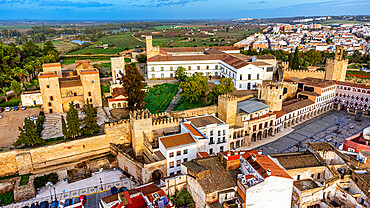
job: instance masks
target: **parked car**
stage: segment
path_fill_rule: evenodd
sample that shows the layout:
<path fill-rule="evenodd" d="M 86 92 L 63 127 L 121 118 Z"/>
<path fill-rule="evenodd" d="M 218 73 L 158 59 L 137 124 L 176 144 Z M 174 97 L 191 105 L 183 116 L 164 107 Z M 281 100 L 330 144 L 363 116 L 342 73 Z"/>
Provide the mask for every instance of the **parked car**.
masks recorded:
<path fill-rule="evenodd" d="M 1 114 L 4 110 L 4 108 L 0 108 L 0 112 Z"/>
<path fill-rule="evenodd" d="M 117 188 L 118 187 L 113 186 L 111 189 L 111 192 L 114 196 L 114 194 L 118 194 L 119 192 Z"/>
<path fill-rule="evenodd" d="M 59 201 L 53 201 L 50 206 L 50 208 L 58 208 L 59 204 Z"/>
<path fill-rule="evenodd" d="M 21 109 L 22 110 L 26 110 L 27 107 L 26 106 L 22 106 Z"/>
<path fill-rule="evenodd" d="M 49 208 L 49 202 L 47 201 L 43 201 L 42 203 L 41 201 L 39 208 Z"/>
<path fill-rule="evenodd" d="M 86 203 L 86 195 L 81 195 L 80 198 L 80 203 L 81 201 L 83 205 L 84 204 Z"/>
<path fill-rule="evenodd" d="M 66 199 L 65 204 L 64 202 L 64 207 L 66 207 L 73 204 L 73 200 L 71 199 Z"/>
<path fill-rule="evenodd" d="M 18 106 L 14 106 L 13 110 L 14 108 L 14 111 L 18 111 L 19 110 Z"/>
<path fill-rule="evenodd" d="M 32 203 L 31 206 L 31 208 L 38 208 L 39 206 L 37 201 L 36 203 Z"/>
<path fill-rule="evenodd" d="M 119 187 L 119 193 L 121 193 L 129 190 L 125 187 L 121 187 L 120 189 Z"/>
<path fill-rule="evenodd" d="M 7 112 L 12 110 L 12 108 L 10 107 L 6 107 L 5 110 Z"/>
<path fill-rule="evenodd" d="M 29 206 L 24 206 L 21 208 L 29 208 Z"/>

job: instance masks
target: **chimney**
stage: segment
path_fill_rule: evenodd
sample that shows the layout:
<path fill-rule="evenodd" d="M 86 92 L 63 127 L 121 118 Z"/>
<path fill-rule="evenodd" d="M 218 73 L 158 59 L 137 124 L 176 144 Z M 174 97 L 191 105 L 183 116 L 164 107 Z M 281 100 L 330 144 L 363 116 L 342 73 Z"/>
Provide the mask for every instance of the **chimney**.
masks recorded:
<path fill-rule="evenodd" d="M 257 159 L 256 155 L 254 154 L 252 154 L 252 157 L 253 161 L 256 161 Z"/>
<path fill-rule="evenodd" d="M 268 167 L 267 171 L 266 171 L 268 176 L 272 175 L 271 174 L 271 171 Z"/>
<path fill-rule="evenodd" d="M 260 155 L 262 155 L 262 150 L 259 150 L 258 153 Z"/>

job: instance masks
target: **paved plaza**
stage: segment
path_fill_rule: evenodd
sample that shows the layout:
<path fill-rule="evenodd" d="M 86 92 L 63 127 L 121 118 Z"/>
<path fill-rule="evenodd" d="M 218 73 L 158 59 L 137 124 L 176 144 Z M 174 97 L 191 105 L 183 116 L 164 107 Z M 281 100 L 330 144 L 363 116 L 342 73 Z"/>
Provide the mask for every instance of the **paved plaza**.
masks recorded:
<path fill-rule="evenodd" d="M 306 146 L 306 143 L 313 142 L 329 142 L 334 146 L 338 148 L 343 144 L 345 138 L 349 137 L 360 132 L 367 127 L 370 126 L 370 117 L 362 117 L 362 121 L 354 121 L 357 115 L 348 113 L 344 111 L 331 110 L 331 111 L 325 113 L 318 116 L 307 121 L 292 127 L 293 131 L 290 133 L 274 141 L 264 145 L 257 147 L 256 150 L 263 150 L 263 154 L 267 155 L 274 153 L 291 152 L 298 151 L 296 144 L 300 141 L 304 144 L 300 151 L 305 150 Z M 341 133 L 335 133 L 338 128 Z"/>
<path fill-rule="evenodd" d="M 111 194 L 110 188 L 114 186 L 119 187 L 126 187 L 129 189 L 133 189 L 137 185 L 128 178 L 122 178 L 122 172 L 117 169 L 94 174 L 92 177 L 69 184 L 65 181 L 60 181 L 55 185 L 56 195 L 57 201 L 71 198 L 78 203 L 79 196 L 86 195 L 86 203 L 85 207 L 92 208 L 99 208 L 98 204 L 101 198 L 112 195 Z M 25 206 L 29 206 L 33 203 L 45 201 L 51 202 L 50 190 L 46 187 L 42 187 L 38 192 L 35 198 L 25 201 L 9 205 L 3 207 L 6 208 L 21 208 Z M 55 200 L 55 196 L 54 189 L 51 190 L 52 196 L 52 200 Z M 100 179 L 101 177 L 102 184 L 100 184 Z"/>

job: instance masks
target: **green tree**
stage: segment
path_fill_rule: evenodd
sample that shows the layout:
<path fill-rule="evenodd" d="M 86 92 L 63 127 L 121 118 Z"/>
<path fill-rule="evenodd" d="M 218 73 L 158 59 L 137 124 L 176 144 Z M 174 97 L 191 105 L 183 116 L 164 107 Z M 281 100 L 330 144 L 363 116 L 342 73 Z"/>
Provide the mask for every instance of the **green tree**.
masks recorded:
<path fill-rule="evenodd" d="M 125 90 L 127 94 L 128 98 L 128 105 L 135 108 L 136 106 L 140 106 L 140 105 L 143 101 L 146 95 L 144 91 L 142 91 L 144 84 L 145 79 L 144 78 L 140 73 L 137 68 L 129 64 L 127 65 L 126 66 L 126 72 L 124 75 L 120 72 L 121 75 L 120 82 Z"/>
<path fill-rule="evenodd" d="M 16 99 L 21 92 L 22 92 L 22 88 L 19 83 L 20 82 L 18 82 L 15 80 L 14 80 L 11 82 L 10 89 L 13 90 L 13 91 L 14 92 Z"/>
<path fill-rule="evenodd" d="M 68 138 L 69 137 L 67 125 L 63 115 L 61 115 L 62 130 L 62 132 L 64 136 L 64 138 Z"/>
<path fill-rule="evenodd" d="M 0 88 L 0 89 L 4 95 L 6 103 L 7 101 L 8 103 L 7 91 L 8 93 L 9 89 L 8 87 L 4 87 Z"/>
<path fill-rule="evenodd" d="M 144 54 L 142 54 L 137 57 L 137 61 L 140 63 L 146 63 L 147 61 L 147 56 Z"/>
<path fill-rule="evenodd" d="M 78 112 L 75 107 L 74 104 L 73 100 L 72 102 L 69 103 L 69 110 L 67 113 L 66 119 L 68 128 L 68 135 L 73 138 L 81 134 L 82 130 L 81 129 L 81 125 L 80 120 L 78 116 Z"/>
<path fill-rule="evenodd" d="M 17 141 L 14 143 L 12 144 L 16 147 L 17 147 L 23 144 L 26 146 L 32 146 L 36 144 L 42 144 L 44 141 L 36 131 L 36 127 L 34 121 L 30 120 L 29 118 L 25 118 L 24 123 L 24 129 L 23 129 L 20 127 L 18 127 L 20 132 L 20 134 L 18 137 Z"/>
<path fill-rule="evenodd" d="M 312 49 L 308 51 L 303 53 L 302 58 L 309 63 L 310 66 L 316 66 L 320 63 L 321 63 L 322 60 L 321 53 L 318 51 Z"/>
<path fill-rule="evenodd" d="M 38 79 L 35 79 L 31 81 L 33 85 L 34 85 L 38 87 L 39 85 Z"/>
<path fill-rule="evenodd" d="M 25 89 L 26 91 L 32 84 L 29 82 L 25 82 L 24 81 L 23 86 Z"/>
<path fill-rule="evenodd" d="M 234 84 L 231 78 L 221 78 L 220 80 L 220 84 L 215 85 L 212 90 L 207 96 L 207 100 L 211 102 L 212 103 L 216 103 L 218 100 L 218 96 L 222 94 L 225 94 L 233 92 L 235 89 Z"/>
<path fill-rule="evenodd" d="M 292 68 L 295 69 L 299 69 L 300 64 L 299 57 L 299 51 L 298 47 L 296 47 L 293 57 L 293 61 Z"/>
<path fill-rule="evenodd" d="M 174 198 L 174 202 L 177 208 L 178 207 L 186 207 L 188 205 L 192 204 L 193 202 L 192 196 L 190 194 L 186 189 L 182 189 L 179 193 L 178 190 L 175 194 Z"/>
<path fill-rule="evenodd" d="M 293 57 L 292 53 L 290 53 L 288 59 L 289 64 L 289 68 L 292 69 L 293 65 Z"/>
<path fill-rule="evenodd" d="M 188 77 L 185 81 L 180 83 L 179 87 L 183 89 L 182 90 L 181 96 L 185 98 L 188 102 L 192 103 L 194 101 L 198 101 L 202 96 L 203 98 L 208 91 L 209 93 L 208 81 L 206 77 L 198 73 L 194 73 L 192 77 Z"/>
<path fill-rule="evenodd" d="M 175 79 L 179 80 L 181 82 L 185 81 L 187 79 L 186 72 L 185 73 L 186 69 L 184 67 L 180 66 L 176 69 L 175 74 Z"/>
<path fill-rule="evenodd" d="M 90 106 L 88 99 L 85 105 L 84 111 L 85 113 L 85 117 L 83 118 L 83 122 L 84 126 L 83 129 L 84 133 L 88 134 L 92 134 L 98 132 L 100 127 L 99 126 L 97 123 L 96 118 L 96 112 L 93 107 Z"/>

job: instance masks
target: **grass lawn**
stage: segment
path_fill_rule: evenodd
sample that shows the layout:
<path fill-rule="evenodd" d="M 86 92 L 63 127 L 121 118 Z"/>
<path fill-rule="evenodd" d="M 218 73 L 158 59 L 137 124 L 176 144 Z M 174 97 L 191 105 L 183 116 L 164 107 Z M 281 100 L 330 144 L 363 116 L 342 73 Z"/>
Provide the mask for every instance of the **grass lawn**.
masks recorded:
<path fill-rule="evenodd" d="M 76 58 L 74 59 L 65 59 L 62 61 L 62 65 L 66 65 L 75 63 L 76 60 L 85 60 L 90 58 Z M 109 56 L 108 58 L 93 58 L 89 59 L 93 62 L 102 61 L 110 61 L 110 60 Z"/>
<path fill-rule="evenodd" d="M 30 174 L 25 174 L 27 175 L 22 175 L 21 177 L 20 186 L 23 186 L 28 184 L 29 180 L 29 178 Z"/>
<path fill-rule="evenodd" d="M 111 63 L 102 63 L 98 66 L 101 68 L 111 68 Z"/>
<path fill-rule="evenodd" d="M 347 74 L 364 75 L 370 76 L 370 73 L 364 72 L 366 71 L 361 71 L 347 70 L 346 73 Z"/>
<path fill-rule="evenodd" d="M 126 33 L 128 34 L 104 36 L 98 42 L 98 45 L 101 44 L 115 45 L 115 47 L 106 49 L 100 49 L 95 48 L 96 44 L 93 45 L 88 48 L 80 49 L 80 50 L 69 53 L 67 54 L 69 55 L 84 54 L 88 52 L 92 52 L 94 54 L 116 54 L 123 51 L 127 48 L 131 49 L 136 47 L 137 46 L 141 47 L 145 47 L 145 42 L 141 42 L 134 38 L 133 38 L 131 33 Z"/>
<path fill-rule="evenodd" d="M 177 104 L 174 109 L 174 111 L 181 111 L 191 109 L 202 107 L 210 105 L 209 103 L 205 102 L 205 100 L 203 99 L 198 100 L 200 101 L 194 101 L 191 103 L 190 103 L 183 98 L 182 96 L 180 100 Z"/>
<path fill-rule="evenodd" d="M 0 104 L 0 107 L 11 107 L 18 106 L 21 100 L 20 96 L 19 98 L 11 98 L 8 102 L 4 102 Z"/>
<path fill-rule="evenodd" d="M 1 205 L 3 206 L 11 204 L 14 202 L 14 193 L 12 189 L 11 191 L 5 192 L 5 193 L 0 195 Z"/>
<path fill-rule="evenodd" d="M 105 82 L 101 82 L 101 92 L 104 93 L 109 93 L 110 91 L 110 83 L 107 81 L 103 81 Z"/>
<path fill-rule="evenodd" d="M 178 84 L 172 84 L 164 83 L 166 84 L 157 85 L 153 86 L 147 93 L 145 98 L 144 100 L 146 103 L 144 107 L 148 109 L 152 114 L 163 112 L 167 107 L 171 101 L 172 99 L 176 94 L 178 90 Z"/>

